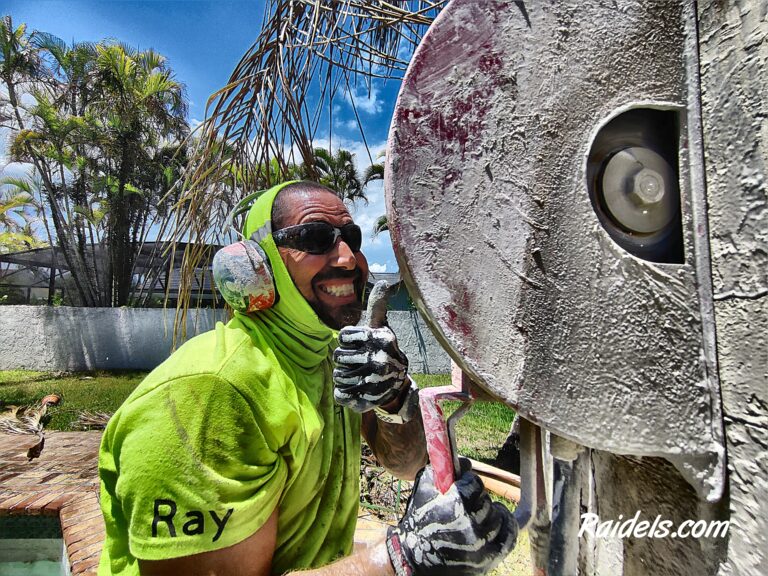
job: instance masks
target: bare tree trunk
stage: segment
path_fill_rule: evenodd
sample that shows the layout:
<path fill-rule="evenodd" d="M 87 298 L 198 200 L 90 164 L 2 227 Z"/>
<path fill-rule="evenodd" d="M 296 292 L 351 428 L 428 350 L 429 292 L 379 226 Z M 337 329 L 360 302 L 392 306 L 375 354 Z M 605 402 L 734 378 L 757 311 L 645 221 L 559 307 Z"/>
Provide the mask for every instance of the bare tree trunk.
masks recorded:
<path fill-rule="evenodd" d="M 55 188 L 50 174 L 43 160 L 29 146 L 25 147 L 36 169 L 42 178 L 45 189 L 45 195 L 49 205 L 58 243 L 62 249 L 65 259 L 74 280 L 78 295 L 84 306 L 92 306 L 96 305 L 92 287 L 88 283 L 85 263 L 72 245 L 70 233 L 65 220 L 62 216 L 60 208 L 54 194 Z M 25 124 L 21 114 L 15 89 L 15 85 L 12 78 L 2 77 L 8 92 L 8 98 L 20 130 L 25 130 Z M 49 239 L 52 240 L 49 230 Z M 65 186 L 63 179 L 61 184 Z"/>

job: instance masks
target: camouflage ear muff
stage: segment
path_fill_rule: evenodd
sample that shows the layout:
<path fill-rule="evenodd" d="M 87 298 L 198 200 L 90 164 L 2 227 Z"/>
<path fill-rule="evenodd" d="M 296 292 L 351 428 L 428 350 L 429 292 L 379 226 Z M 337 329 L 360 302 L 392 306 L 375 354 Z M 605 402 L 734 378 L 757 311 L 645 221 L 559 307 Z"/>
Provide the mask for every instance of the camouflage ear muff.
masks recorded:
<path fill-rule="evenodd" d="M 217 288 L 229 305 L 236 311 L 243 313 L 249 313 L 268 308 L 274 305 L 277 300 L 277 296 L 274 279 L 268 258 L 258 243 L 252 240 L 243 240 L 220 249 L 215 255 L 213 261 L 213 277 Z"/>
<path fill-rule="evenodd" d="M 219 250 L 214 256 L 212 266 L 214 283 L 226 302 L 236 311 L 246 314 L 269 308 L 277 302 L 278 298 L 270 262 L 265 252 L 255 240 L 244 239 Z M 233 218 L 246 211 L 250 206 L 264 191 L 258 191 L 242 199 L 226 219 L 226 227 L 231 227 Z"/>

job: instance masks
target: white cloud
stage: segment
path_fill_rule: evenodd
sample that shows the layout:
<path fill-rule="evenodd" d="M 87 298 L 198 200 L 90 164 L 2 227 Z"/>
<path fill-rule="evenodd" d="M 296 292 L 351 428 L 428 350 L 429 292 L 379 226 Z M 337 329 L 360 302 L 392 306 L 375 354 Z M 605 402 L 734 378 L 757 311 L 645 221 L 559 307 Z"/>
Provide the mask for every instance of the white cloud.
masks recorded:
<path fill-rule="evenodd" d="M 30 173 L 33 167 L 31 164 L 14 162 L 8 162 L 7 156 L 4 158 L 0 159 L 0 177 L 19 178 L 24 178 L 30 175 Z"/>
<path fill-rule="evenodd" d="M 7 152 L 9 146 L 10 130 L 6 128 L 0 128 L 0 169 L 6 165 L 10 162 Z"/>
<path fill-rule="evenodd" d="M 374 273 L 385 273 L 387 269 L 387 265 L 385 264 L 375 263 L 371 263 L 369 267 L 370 272 Z"/>
<path fill-rule="evenodd" d="M 346 129 L 350 131 L 353 131 L 358 130 L 359 126 L 357 121 L 354 117 L 340 123 L 339 126 Z"/>
<path fill-rule="evenodd" d="M 369 88 L 365 86 L 360 86 L 353 88 L 352 92 L 344 91 L 344 99 L 352 105 L 353 102 L 358 111 L 367 114 L 378 114 L 382 109 L 382 103 L 379 97 L 379 91 L 374 84 Z"/>

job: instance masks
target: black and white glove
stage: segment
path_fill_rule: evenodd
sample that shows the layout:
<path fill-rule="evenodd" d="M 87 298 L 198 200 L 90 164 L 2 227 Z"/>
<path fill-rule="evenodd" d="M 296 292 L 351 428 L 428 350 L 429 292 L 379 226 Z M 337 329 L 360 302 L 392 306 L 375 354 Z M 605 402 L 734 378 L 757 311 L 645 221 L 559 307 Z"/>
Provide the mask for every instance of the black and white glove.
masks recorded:
<path fill-rule="evenodd" d="M 485 574 L 499 564 L 514 547 L 518 531 L 517 523 L 512 514 L 500 503 L 492 503 L 478 475 L 465 471 L 444 495 L 434 485 L 432 466 L 427 466 L 418 475 L 405 513 L 398 526 L 389 529 L 386 542 L 389 555 L 397 576 L 459 576 Z M 462 461 L 462 468 L 470 469 Z"/>
<path fill-rule="evenodd" d="M 394 332 L 387 326 L 372 328 L 368 326 L 350 326 L 341 329 L 338 337 L 340 346 L 334 351 L 334 360 L 336 367 L 333 372 L 334 388 L 334 397 L 337 403 L 360 413 L 388 404 L 400 396 L 409 383 L 407 376 L 408 360 L 404 353 L 399 349 Z"/>

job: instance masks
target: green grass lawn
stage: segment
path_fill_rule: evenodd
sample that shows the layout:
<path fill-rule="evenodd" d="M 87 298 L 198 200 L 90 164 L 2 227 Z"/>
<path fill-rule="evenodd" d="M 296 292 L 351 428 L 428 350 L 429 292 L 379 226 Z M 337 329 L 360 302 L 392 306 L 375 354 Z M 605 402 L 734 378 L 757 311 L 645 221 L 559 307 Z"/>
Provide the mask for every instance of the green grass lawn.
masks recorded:
<path fill-rule="evenodd" d="M 459 453 L 470 458 L 487 462 L 492 462 L 496 457 L 508 435 L 515 412 L 500 402 L 476 401 L 466 414 L 459 421 L 456 428 L 457 445 Z M 445 386 L 451 384 L 450 375 L 445 374 L 435 375 L 414 374 L 413 377 L 420 387 Z M 458 402 L 449 402 L 443 402 L 443 410 L 446 417 L 450 414 L 459 406 Z"/>
<path fill-rule="evenodd" d="M 49 408 L 48 413 L 52 417 L 46 425 L 46 430 L 77 430 L 76 423 L 80 412 L 102 412 L 113 413 L 145 376 L 146 372 L 92 372 L 59 374 L 28 371 L 0 371 L 0 405 L 32 405 L 37 403 L 46 395 L 54 393 L 61 395 L 62 401 L 60 405 Z"/>

